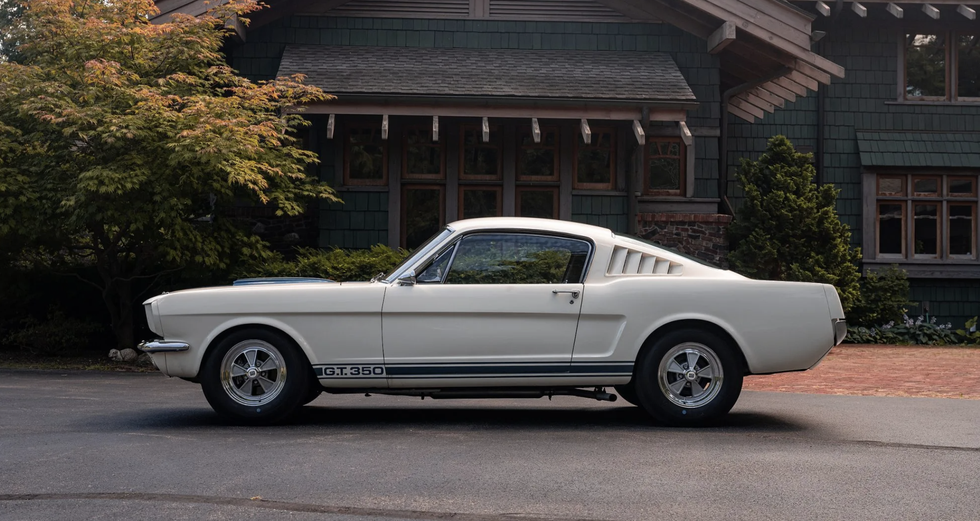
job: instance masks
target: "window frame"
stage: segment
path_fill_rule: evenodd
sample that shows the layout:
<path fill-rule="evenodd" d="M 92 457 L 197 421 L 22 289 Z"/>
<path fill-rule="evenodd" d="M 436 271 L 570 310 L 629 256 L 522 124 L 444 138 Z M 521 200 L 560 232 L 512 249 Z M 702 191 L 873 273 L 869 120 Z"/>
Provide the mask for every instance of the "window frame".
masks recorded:
<path fill-rule="evenodd" d="M 515 187 L 514 200 L 515 198 L 515 216 L 523 217 L 521 210 L 522 193 L 535 191 L 542 192 L 551 192 L 553 195 L 553 213 L 551 219 L 558 219 L 560 214 L 559 204 L 560 202 L 560 187 L 556 186 L 524 186 L 519 185 Z"/>
<path fill-rule="evenodd" d="M 617 133 L 615 127 L 607 126 L 600 126 L 592 129 L 593 144 L 587 144 L 579 138 L 574 139 L 572 175 L 573 190 L 614 190 L 616 183 L 617 165 L 616 161 L 617 141 Z M 599 149 L 603 148 L 596 145 L 596 136 L 606 132 L 610 135 L 609 150 L 610 157 L 609 174 L 609 183 L 580 183 L 578 179 L 579 157 L 579 153 L 584 149 Z"/>
<path fill-rule="evenodd" d="M 382 178 L 379 180 L 365 179 L 351 179 L 350 172 L 351 148 L 352 147 L 351 134 L 352 130 L 368 129 L 375 130 L 374 125 L 363 123 L 356 123 L 351 125 L 347 125 L 344 130 L 344 148 L 343 171 L 343 180 L 344 186 L 389 186 L 389 151 L 388 140 L 382 139 Z M 380 122 L 377 126 L 377 132 L 381 132 Z"/>
<path fill-rule="evenodd" d="M 407 248 L 407 226 L 408 222 L 407 215 L 406 192 L 409 190 L 417 190 L 434 189 L 439 191 L 439 222 L 438 226 L 440 229 L 446 227 L 446 186 L 443 184 L 421 183 L 402 183 L 400 193 L 399 223 L 400 231 L 400 247 Z"/>
<path fill-rule="evenodd" d="M 944 49 L 945 61 L 945 96 L 909 96 L 907 92 L 908 82 L 908 53 L 909 47 L 907 40 L 909 34 L 919 34 L 915 28 L 901 27 L 898 40 L 899 47 L 898 88 L 898 102 L 903 103 L 980 103 L 980 97 L 961 97 L 958 92 L 959 80 L 959 37 L 965 35 L 980 38 L 980 31 L 959 31 L 955 30 L 923 31 L 920 34 L 932 34 L 943 35 L 945 39 Z"/>
<path fill-rule="evenodd" d="M 970 206 L 972 211 L 971 220 L 971 245 L 972 255 L 956 254 L 952 254 L 950 250 L 952 241 L 946 239 L 944 251 L 946 258 L 952 260 L 974 260 L 978 258 L 977 250 L 978 242 L 977 234 L 978 234 L 977 216 L 978 208 L 978 202 L 965 200 L 960 201 L 954 200 L 945 200 L 944 223 L 946 229 L 950 228 L 951 217 L 949 210 L 949 206 Z M 946 235 L 948 238 L 948 231 Z"/>
<path fill-rule="evenodd" d="M 410 181 L 442 181 L 446 179 L 447 170 L 446 165 L 446 149 L 445 140 L 431 141 L 432 132 L 431 127 L 427 127 L 423 125 L 408 125 L 401 131 L 402 137 L 402 156 L 401 161 L 402 179 Z M 440 170 L 439 174 L 413 174 L 408 171 L 408 163 L 407 159 L 410 146 L 416 147 L 435 148 L 439 149 L 440 165 Z M 413 131 L 422 131 L 423 134 L 428 132 L 430 138 L 429 142 L 410 145 L 408 141 L 409 133 Z"/>
<path fill-rule="evenodd" d="M 461 184 L 458 188 L 458 196 L 457 209 L 458 219 L 465 219 L 464 214 L 465 202 L 464 191 L 494 191 L 496 194 L 496 200 L 497 212 L 495 216 L 503 216 L 503 186 L 500 184 Z"/>
<path fill-rule="evenodd" d="M 463 123 L 459 125 L 459 150 L 458 180 L 465 181 L 503 182 L 503 133 L 500 125 L 490 125 L 489 129 L 491 138 L 487 143 L 482 142 L 482 126 L 478 124 Z M 498 158 L 497 163 L 497 172 L 495 176 L 481 175 L 465 175 L 465 151 L 466 147 L 465 140 L 465 136 L 468 129 L 473 131 L 480 137 L 475 148 L 489 148 L 496 149 Z"/>
<path fill-rule="evenodd" d="M 552 182 L 556 183 L 560 182 L 561 127 L 557 125 L 541 125 L 539 128 L 542 134 L 541 143 L 536 143 L 526 144 L 522 143 L 525 136 L 532 136 L 532 129 L 530 125 L 520 125 L 516 128 L 515 137 L 515 178 L 518 183 L 522 182 L 545 183 Z M 542 177 L 521 175 L 521 161 L 525 150 L 529 149 L 552 149 L 554 159 L 553 164 L 553 175 L 549 177 Z M 546 145 L 545 133 L 553 133 L 555 138 L 554 145 Z"/>
<path fill-rule="evenodd" d="M 865 239 L 866 263 L 896 263 L 902 265 L 931 265 L 936 266 L 961 264 L 980 265 L 980 226 L 977 222 L 980 203 L 978 192 L 980 185 L 980 171 L 958 171 L 948 172 L 926 171 L 909 171 L 899 172 L 893 171 L 865 172 L 866 195 L 873 198 L 865 204 L 865 226 L 873 228 L 864 230 Z M 915 254 L 915 205 L 937 205 L 937 245 L 935 254 Z M 899 204 L 902 208 L 902 254 L 881 253 L 880 208 L 882 204 Z M 951 228 L 950 206 L 969 206 L 972 212 L 970 241 L 972 254 L 951 254 Z M 904 192 L 899 195 L 879 195 L 881 178 L 904 177 Z M 914 193 L 914 179 L 938 177 L 938 194 Z M 973 194 L 949 195 L 950 180 L 968 179 L 973 181 Z M 873 215 L 867 215 L 873 210 Z"/>
<path fill-rule="evenodd" d="M 652 136 L 648 135 L 644 146 L 642 172 L 643 180 L 643 194 L 650 196 L 684 196 L 687 192 L 687 147 L 681 137 L 669 136 Z M 679 146 L 679 152 L 677 157 L 679 161 L 679 174 L 678 189 L 662 190 L 654 190 L 649 187 L 649 162 L 651 158 L 650 151 L 652 143 L 666 142 L 677 143 Z M 673 157 L 671 156 L 658 156 L 656 157 Z"/>
<path fill-rule="evenodd" d="M 534 284 L 473 284 L 469 286 L 496 286 L 509 285 L 526 286 L 539 285 L 550 286 L 562 284 L 585 284 L 588 279 L 592 263 L 597 249 L 595 243 L 591 238 L 561 233 L 551 233 L 544 231 L 524 231 L 509 229 L 502 229 L 498 230 L 476 230 L 462 234 L 445 247 L 429 255 L 422 263 L 418 264 L 420 274 L 430 267 L 442 254 L 452 250 L 451 257 L 446 271 L 438 285 L 447 285 L 446 281 L 457 259 L 462 241 L 470 237 L 484 235 L 506 235 L 532 237 L 538 237 L 548 239 L 563 239 L 585 243 L 588 248 L 588 252 L 581 272 L 580 279 L 576 282 L 565 282 Z M 436 284 L 431 281 L 425 284 Z M 452 284 L 456 287 L 461 284 Z"/>

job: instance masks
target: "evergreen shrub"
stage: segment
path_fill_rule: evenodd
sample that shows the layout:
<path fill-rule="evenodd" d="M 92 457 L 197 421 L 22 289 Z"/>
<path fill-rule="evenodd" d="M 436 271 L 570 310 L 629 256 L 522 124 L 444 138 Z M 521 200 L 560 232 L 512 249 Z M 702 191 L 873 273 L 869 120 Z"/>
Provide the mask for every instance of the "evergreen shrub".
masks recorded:
<path fill-rule="evenodd" d="M 813 181 L 815 174 L 811 154 L 798 153 L 785 136 L 775 136 L 769 140 L 767 148 L 757 162 L 743 159 L 737 175 L 745 194 L 745 199 L 728 231 L 733 249 L 728 259 L 734 270 L 746 276 L 759 279 L 813 282 L 832 284 L 837 288 L 845 312 L 849 312 L 859 298 L 859 274 L 856 263 L 860 260 L 860 250 L 850 246 L 850 232 L 848 226 L 840 221 L 835 207 L 838 190 L 831 184 L 817 186 Z"/>
<path fill-rule="evenodd" d="M 381 273 L 387 273 L 406 258 L 409 252 L 402 249 L 395 249 L 380 244 L 364 250 L 349 250 L 339 249 L 323 250 L 315 248 L 299 248 L 295 260 L 289 261 L 279 256 L 271 261 L 253 265 L 240 271 L 238 277 L 314 277 L 325 278 L 341 282 L 346 281 L 366 281 Z"/>

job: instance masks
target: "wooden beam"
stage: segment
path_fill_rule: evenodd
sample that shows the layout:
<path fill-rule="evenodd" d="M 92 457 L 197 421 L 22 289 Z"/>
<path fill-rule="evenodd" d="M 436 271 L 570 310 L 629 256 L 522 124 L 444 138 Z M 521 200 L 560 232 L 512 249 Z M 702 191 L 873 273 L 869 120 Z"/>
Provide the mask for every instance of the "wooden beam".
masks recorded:
<path fill-rule="evenodd" d="M 646 135 L 642 125 L 638 120 L 633 120 L 633 131 L 639 145 L 645 145 L 645 139 Z"/>
<path fill-rule="evenodd" d="M 774 113 L 775 109 L 774 105 L 751 93 L 746 91 L 739 94 L 738 98 L 743 100 L 756 107 L 761 109 L 766 112 L 770 113 Z"/>
<path fill-rule="evenodd" d="M 770 92 L 760 86 L 748 90 L 747 92 L 763 100 L 767 103 L 776 107 L 783 108 L 786 100 Z"/>
<path fill-rule="evenodd" d="M 805 87 L 810 90 L 815 91 L 819 88 L 819 82 L 816 80 L 807 76 L 796 70 L 791 70 L 785 77 Z"/>
<path fill-rule="evenodd" d="M 820 83 L 829 85 L 831 82 L 831 78 L 829 74 L 816 68 L 809 64 L 801 60 L 796 60 L 793 66 L 794 69 L 808 77 L 813 79 Z"/>
<path fill-rule="evenodd" d="M 790 91 L 799 96 L 805 97 L 807 94 L 807 89 L 803 86 L 797 83 L 792 81 L 786 77 L 780 77 L 772 80 L 772 84 L 773 83 Z"/>
<path fill-rule="evenodd" d="M 734 23 L 729 21 L 725 23 L 711 34 L 707 40 L 708 53 L 712 54 L 716 54 L 720 52 L 736 39 L 736 27 Z"/>
<path fill-rule="evenodd" d="M 433 116 L 432 125 L 432 138 L 433 142 L 439 142 L 439 116 Z"/>
<path fill-rule="evenodd" d="M 506 105 L 494 106 L 475 103 L 436 103 L 426 102 L 393 104 L 391 100 L 334 101 L 304 105 L 292 110 L 306 114 L 329 114 L 378 116 L 385 114 L 392 116 L 412 116 L 426 118 L 433 116 L 479 118 L 487 117 L 519 119 L 526 120 L 528 114 L 533 113 L 540 119 L 557 119 L 576 120 L 582 118 L 601 120 L 630 121 L 642 118 L 642 110 L 637 106 L 596 107 L 585 104 L 573 104 L 553 107 L 541 105 L 515 103 Z M 654 107 L 650 109 L 649 116 L 651 121 L 677 122 L 686 120 L 688 106 L 670 107 Z"/>
<path fill-rule="evenodd" d="M 893 15 L 896 19 L 902 19 L 904 15 L 904 10 L 900 7 L 893 3 L 888 3 L 886 6 L 886 11 Z"/>
<path fill-rule="evenodd" d="M 748 1 L 744 0 L 728 2 L 722 5 L 712 0 L 684 0 L 684 3 L 723 20 L 736 22 L 741 30 L 748 32 L 774 44 L 778 45 L 783 42 L 787 47 L 794 46 L 801 49 L 810 49 L 809 40 L 810 26 L 808 18 L 802 13 L 798 13 L 794 16 L 785 11 L 777 17 L 770 12 L 761 10 Z M 765 2 L 769 8 L 775 8 L 778 4 L 774 2 Z"/>
<path fill-rule="evenodd" d="M 328 117 L 327 128 L 327 139 L 333 139 L 335 131 L 335 115 L 330 113 Z"/>
<path fill-rule="evenodd" d="M 534 143 L 541 143 L 541 133 L 538 118 L 532 118 L 532 135 Z"/>
<path fill-rule="evenodd" d="M 728 106 L 728 112 L 735 115 L 740 117 L 750 123 L 754 123 L 756 118 L 755 116 L 734 106 L 730 104 Z"/>
<path fill-rule="evenodd" d="M 761 89 L 789 102 L 795 102 L 797 97 L 795 93 L 786 88 L 774 83 L 770 81 L 758 87 L 758 89 Z"/>
<path fill-rule="evenodd" d="M 691 131 L 685 122 L 682 121 L 677 123 L 680 131 L 681 137 L 685 145 L 689 147 L 693 145 L 694 141 L 693 135 Z"/>
<path fill-rule="evenodd" d="M 482 138 L 484 143 L 489 142 L 490 138 L 490 128 L 489 124 L 488 117 L 482 117 Z"/>
<path fill-rule="evenodd" d="M 976 11 L 968 6 L 960 4 L 957 8 L 957 12 L 963 16 L 970 20 L 976 20 Z"/>
<path fill-rule="evenodd" d="M 819 13 L 825 17 L 829 17 L 831 13 L 831 9 L 827 4 L 823 2 L 818 0 L 815 4 L 816 9 Z"/>
<path fill-rule="evenodd" d="M 382 121 L 381 134 L 382 140 L 387 140 L 389 131 L 389 118 L 387 114 L 383 114 Z"/>
<path fill-rule="evenodd" d="M 861 18 L 867 18 L 867 8 L 858 2 L 854 1 L 851 5 L 852 10 Z"/>
<path fill-rule="evenodd" d="M 585 144 L 591 144 L 592 140 L 592 132 L 589 125 L 587 118 L 582 118 L 580 122 L 580 128 L 583 140 Z"/>
<path fill-rule="evenodd" d="M 735 95 L 729 101 L 729 106 L 733 106 L 756 117 L 761 119 L 765 116 L 765 112 L 761 109 L 752 105 L 740 97 L 740 95 Z"/>
<path fill-rule="evenodd" d="M 922 10 L 926 15 L 935 20 L 938 20 L 940 17 L 940 12 L 937 8 L 927 3 L 922 6 Z"/>
<path fill-rule="evenodd" d="M 232 39 L 237 43 L 245 43 L 246 39 L 246 27 L 237 14 L 225 21 L 225 28 L 233 32 L 232 35 Z"/>

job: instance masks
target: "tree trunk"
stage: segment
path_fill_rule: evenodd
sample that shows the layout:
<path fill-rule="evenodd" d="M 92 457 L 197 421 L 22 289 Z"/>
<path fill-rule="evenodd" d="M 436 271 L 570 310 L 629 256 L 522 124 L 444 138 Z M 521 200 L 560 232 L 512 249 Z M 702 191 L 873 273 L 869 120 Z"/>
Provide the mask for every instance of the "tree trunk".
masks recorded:
<path fill-rule="evenodd" d="M 133 316 L 133 309 L 134 303 L 132 293 L 132 282 L 113 278 L 103 292 L 103 299 L 109 311 L 112 322 L 111 326 L 116 340 L 118 349 L 135 348 Z"/>

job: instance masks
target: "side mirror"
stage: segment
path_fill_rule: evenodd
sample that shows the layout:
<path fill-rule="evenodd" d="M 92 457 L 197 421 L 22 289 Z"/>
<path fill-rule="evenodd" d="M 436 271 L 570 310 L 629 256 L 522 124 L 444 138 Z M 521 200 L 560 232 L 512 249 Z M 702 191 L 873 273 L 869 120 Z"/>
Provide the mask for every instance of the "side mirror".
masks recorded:
<path fill-rule="evenodd" d="M 397 279 L 397 284 L 401 286 L 414 286 L 417 282 L 415 270 L 409 270 L 401 274 Z"/>

